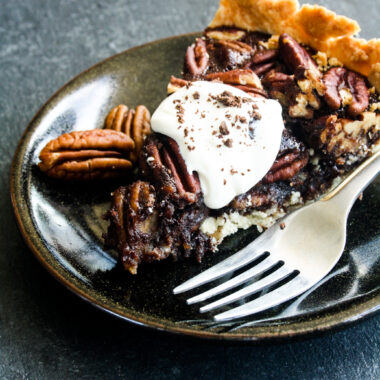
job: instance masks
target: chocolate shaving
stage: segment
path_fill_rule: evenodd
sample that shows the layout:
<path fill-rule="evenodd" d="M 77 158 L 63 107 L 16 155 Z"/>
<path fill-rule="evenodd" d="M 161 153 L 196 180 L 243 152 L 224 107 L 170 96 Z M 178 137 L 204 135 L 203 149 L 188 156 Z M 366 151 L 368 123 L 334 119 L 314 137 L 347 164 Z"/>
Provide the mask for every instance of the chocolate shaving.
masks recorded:
<path fill-rule="evenodd" d="M 222 122 L 219 127 L 219 130 L 222 135 L 228 135 L 229 133 L 229 131 L 225 121 L 222 121 Z"/>
<path fill-rule="evenodd" d="M 235 107 L 240 108 L 242 103 L 242 98 L 238 96 L 233 95 L 230 91 L 225 91 L 219 95 L 216 96 L 212 96 L 212 99 L 216 100 L 222 104 L 226 106 Z"/>
<path fill-rule="evenodd" d="M 224 141 L 224 145 L 230 148 L 232 147 L 232 143 L 233 143 L 232 139 L 228 139 Z"/>
<path fill-rule="evenodd" d="M 193 98 L 196 100 L 200 98 L 200 96 L 199 92 L 194 92 L 193 94 Z"/>

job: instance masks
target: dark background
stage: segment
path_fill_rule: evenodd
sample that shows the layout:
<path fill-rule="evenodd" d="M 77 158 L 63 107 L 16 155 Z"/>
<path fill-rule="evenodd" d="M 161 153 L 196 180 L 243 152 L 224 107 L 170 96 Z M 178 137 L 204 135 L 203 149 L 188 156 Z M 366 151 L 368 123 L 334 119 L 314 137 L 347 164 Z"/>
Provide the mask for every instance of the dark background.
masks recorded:
<path fill-rule="evenodd" d="M 360 379 L 380 379 L 380 315 L 344 330 L 300 341 L 269 345 L 226 343 L 197 340 L 153 331 L 126 323 L 91 307 L 57 283 L 38 263 L 24 243 L 16 227 L 9 196 L 9 170 L 16 145 L 29 121 L 47 99 L 60 87 L 75 75 L 102 59 L 133 46 L 167 36 L 201 30 L 208 24 L 217 7 L 217 0 L 73 1 L 14 0 L 0 4 L 0 195 L 0 379 L 86 379 L 125 378 L 130 379 L 219 378 Z M 368 38 L 375 37 L 380 19 L 379 0 L 356 1 L 316 1 L 340 13 L 356 18 L 362 26 L 362 36 Z"/>

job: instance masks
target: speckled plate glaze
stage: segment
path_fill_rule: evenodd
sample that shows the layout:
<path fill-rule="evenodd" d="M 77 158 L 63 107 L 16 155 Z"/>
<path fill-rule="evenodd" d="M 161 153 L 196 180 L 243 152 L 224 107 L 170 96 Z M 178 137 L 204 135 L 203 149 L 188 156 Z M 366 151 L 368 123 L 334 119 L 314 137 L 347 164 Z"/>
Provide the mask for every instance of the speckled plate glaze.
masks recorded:
<path fill-rule="evenodd" d="M 102 218 L 110 203 L 110 194 L 120 183 L 81 185 L 68 185 L 50 180 L 40 173 L 36 167 L 39 152 L 46 142 L 68 131 L 100 128 L 109 109 L 121 103 L 134 107 L 144 103 L 152 112 L 166 95 L 166 86 L 171 74 L 179 75 L 186 47 L 193 41 L 195 33 L 158 41 L 123 52 L 98 64 L 76 77 L 55 94 L 42 108 L 28 126 L 17 148 L 11 174 L 11 193 L 14 210 L 22 235 L 35 255 L 53 276 L 75 293 L 92 304 L 114 315 L 134 323 L 162 330 L 199 337 L 235 340 L 269 340 L 301 336 L 344 325 L 372 314 L 380 309 L 380 178 L 366 190 L 363 200 L 355 205 L 349 218 L 347 246 L 342 258 L 331 274 L 321 283 L 302 296 L 280 307 L 245 320 L 224 324 L 214 324 L 209 315 L 200 315 L 196 308 L 185 305 L 185 296 L 173 296 L 171 291 L 175 286 L 234 252 L 256 236 L 254 229 L 241 232 L 227 239 L 218 253 L 208 255 L 201 265 L 191 260 L 175 263 L 170 261 L 140 266 L 138 275 L 132 276 L 119 270 L 115 253 L 103 249 L 102 233 L 106 232 L 107 224 Z"/>

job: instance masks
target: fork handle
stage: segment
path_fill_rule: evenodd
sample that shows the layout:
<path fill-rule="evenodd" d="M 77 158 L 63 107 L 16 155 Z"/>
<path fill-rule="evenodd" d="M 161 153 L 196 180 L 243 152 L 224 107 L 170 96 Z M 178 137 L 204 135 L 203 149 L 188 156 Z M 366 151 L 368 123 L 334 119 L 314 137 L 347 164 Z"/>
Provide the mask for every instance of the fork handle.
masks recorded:
<path fill-rule="evenodd" d="M 380 171 L 380 150 L 367 159 L 347 177 L 333 190 L 321 199 L 323 201 L 328 201 L 333 198 L 335 204 L 342 206 L 348 212 L 361 192 L 362 192 Z"/>

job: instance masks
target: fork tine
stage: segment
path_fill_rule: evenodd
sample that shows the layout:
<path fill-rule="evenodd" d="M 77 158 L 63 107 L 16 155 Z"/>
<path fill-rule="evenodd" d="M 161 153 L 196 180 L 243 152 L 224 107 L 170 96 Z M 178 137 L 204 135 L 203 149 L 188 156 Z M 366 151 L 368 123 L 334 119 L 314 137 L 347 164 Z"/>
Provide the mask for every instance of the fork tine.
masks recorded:
<path fill-rule="evenodd" d="M 228 258 L 215 265 L 207 270 L 192 278 L 173 289 L 173 294 L 178 294 L 187 291 L 216 279 L 228 273 L 236 270 L 251 262 L 260 256 L 263 252 L 262 245 L 266 243 L 265 249 L 269 251 L 270 249 L 270 238 L 273 234 L 273 230 L 270 228 L 244 248 Z"/>
<path fill-rule="evenodd" d="M 293 270 L 288 268 L 284 265 L 278 269 L 274 272 L 260 280 L 235 292 L 235 293 L 229 295 L 211 303 L 200 308 L 200 312 L 202 313 L 210 311 L 243 298 L 259 291 L 280 281 L 290 274 L 291 274 Z"/>
<path fill-rule="evenodd" d="M 225 321 L 243 317 L 260 312 L 281 304 L 299 295 L 309 288 L 312 284 L 305 278 L 299 275 L 289 282 L 274 290 L 252 301 L 227 311 L 214 316 L 214 320 L 219 321 Z"/>
<path fill-rule="evenodd" d="M 260 274 L 274 266 L 278 261 L 273 261 L 270 256 L 261 262 L 248 270 L 217 286 L 187 300 L 188 305 L 204 301 L 212 297 L 235 287 Z"/>

